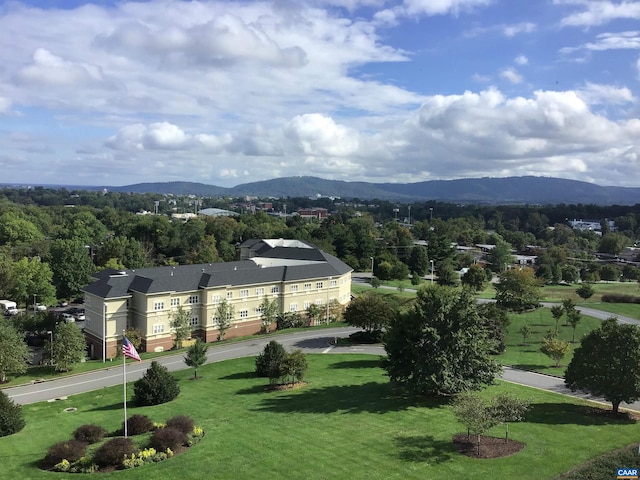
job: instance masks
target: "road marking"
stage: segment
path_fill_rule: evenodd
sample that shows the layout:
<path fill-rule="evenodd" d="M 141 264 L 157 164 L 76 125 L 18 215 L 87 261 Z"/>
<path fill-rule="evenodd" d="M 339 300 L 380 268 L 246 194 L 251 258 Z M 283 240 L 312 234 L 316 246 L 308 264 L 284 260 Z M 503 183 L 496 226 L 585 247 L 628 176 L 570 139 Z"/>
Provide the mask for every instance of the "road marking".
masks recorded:
<path fill-rule="evenodd" d="M 335 346 L 331 346 L 322 351 L 323 355 L 325 353 L 329 353 L 334 347 Z"/>

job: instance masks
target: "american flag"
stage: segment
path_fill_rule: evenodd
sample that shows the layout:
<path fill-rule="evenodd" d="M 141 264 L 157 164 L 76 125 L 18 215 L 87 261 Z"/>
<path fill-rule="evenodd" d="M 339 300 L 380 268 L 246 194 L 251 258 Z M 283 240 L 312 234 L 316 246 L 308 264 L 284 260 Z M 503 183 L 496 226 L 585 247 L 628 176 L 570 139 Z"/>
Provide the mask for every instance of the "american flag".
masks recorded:
<path fill-rule="evenodd" d="M 123 355 L 126 357 L 134 359 L 138 361 L 142 361 L 137 351 L 131 342 L 125 337 L 123 337 L 122 350 Z"/>

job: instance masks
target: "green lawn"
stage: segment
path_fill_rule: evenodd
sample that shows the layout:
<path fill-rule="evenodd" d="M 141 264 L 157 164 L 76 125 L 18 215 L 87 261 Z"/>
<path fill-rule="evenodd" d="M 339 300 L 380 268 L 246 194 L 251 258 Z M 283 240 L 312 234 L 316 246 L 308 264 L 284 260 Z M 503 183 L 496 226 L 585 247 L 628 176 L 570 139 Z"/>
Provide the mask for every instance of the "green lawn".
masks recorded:
<path fill-rule="evenodd" d="M 527 443 L 525 449 L 511 457 L 489 460 L 470 459 L 457 453 L 451 443 L 452 434 L 464 432 L 445 401 L 402 396 L 393 390 L 373 355 L 309 355 L 308 386 L 299 390 L 267 393 L 263 388 L 267 382 L 254 376 L 252 357 L 211 364 L 199 369 L 202 380 L 193 381 L 191 370 L 176 373 L 182 391 L 178 399 L 168 404 L 144 408 L 128 407 L 128 414 L 142 413 L 159 422 L 178 414 L 189 414 L 206 432 L 205 439 L 186 453 L 159 464 L 108 474 L 107 478 L 130 479 L 280 479 L 284 478 L 325 479 L 438 479 L 453 478 L 476 479 L 551 479 L 595 456 L 637 441 L 640 430 L 636 424 L 589 414 L 585 404 L 560 395 L 503 383 L 484 391 L 487 396 L 506 389 L 532 401 L 532 408 L 526 422 L 510 425 L 510 438 Z M 63 478 L 57 474 L 40 471 L 36 465 L 50 444 L 69 438 L 74 429 L 85 423 L 97 423 L 112 431 L 119 428 L 123 419 L 121 386 L 74 396 L 68 400 L 24 406 L 27 427 L 18 434 L 0 439 L 3 477 L 26 479 Z M 498 426 L 489 433 L 502 437 L 505 428 Z M 93 475 L 74 474 L 64 478 L 97 478 Z M 76 412 L 64 413 L 65 407 L 78 407 Z"/>
<path fill-rule="evenodd" d="M 576 328 L 575 337 L 575 343 L 571 343 L 571 349 L 569 353 L 561 363 L 560 367 L 554 367 L 554 362 L 540 351 L 544 335 L 550 330 L 555 330 L 555 321 L 552 316 L 549 308 L 540 308 L 534 311 L 521 314 L 509 314 L 511 322 L 506 342 L 506 351 L 498 357 L 503 364 L 526 370 L 531 370 L 555 376 L 563 377 L 565 369 L 572 357 L 573 350 L 580 345 L 579 341 L 581 337 L 601 324 L 600 320 L 583 315 L 581 321 Z M 560 320 L 558 328 L 558 338 L 570 342 L 572 341 L 573 331 L 571 327 L 564 324 L 566 318 L 564 315 Z M 532 334 L 524 344 L 523 338 L 519 331 L 526 322 L 532 330 Z"/>

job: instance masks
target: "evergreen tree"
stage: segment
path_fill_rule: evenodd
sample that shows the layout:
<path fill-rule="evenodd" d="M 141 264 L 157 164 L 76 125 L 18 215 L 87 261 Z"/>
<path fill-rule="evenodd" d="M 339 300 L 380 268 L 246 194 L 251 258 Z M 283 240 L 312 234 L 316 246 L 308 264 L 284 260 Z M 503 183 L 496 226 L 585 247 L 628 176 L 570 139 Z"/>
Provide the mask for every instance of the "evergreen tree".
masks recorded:
<path fill-rule="evenodd" d="M 5 392 L 0 390 L 0 437 L 11 435 L 18 432 L 24 428 L 26 422 L 23 417 L 22 408 L 9 398 Z"/>
<path fill-rule="evenodd" d="M 185 364 L 190 367 L 194 368 L 194 379 L 197 379 L 197 369 L 201 366 L 205 364 L 207 360 L 207 355 L 208 345 L 200 339 L 198 338 L 195 343 L 188 348 L 186 356 L 184 358 Z"/>
<path fill-rule="evenodd" d="M 180 391 L 177 381 L 170 373 L 166 367 L 162 366 L 156 361 L 152 361 L 150 366 L 142 377 L 134 383 L 134 395 L 133 400 L 137 405 L 144 406 L 158 405 L 172 401 L 179 395 Z"/>

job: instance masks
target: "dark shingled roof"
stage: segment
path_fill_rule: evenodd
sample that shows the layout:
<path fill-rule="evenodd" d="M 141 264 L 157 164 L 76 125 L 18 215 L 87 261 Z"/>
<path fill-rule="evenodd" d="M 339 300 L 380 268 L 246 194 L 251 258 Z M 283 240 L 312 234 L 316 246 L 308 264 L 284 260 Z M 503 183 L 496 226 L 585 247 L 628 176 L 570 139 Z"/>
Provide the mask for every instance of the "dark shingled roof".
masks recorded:
<path fill-rule="evenodd" d="M 82 289 L 86 292 L 104 298 L 116 298 L 130 295 L 133 291 L 147 294 L 194 291 L 198 288 L 249 285 L 293 281 L 307 279 L 318 279 L 343 275 L 352 270 L 349 266 L 333 256 L 314 248 L 271 247 L 261 240 L 243 242 L 242 246 L 258 246 L 264 257 L 296 261 L 295 265 L 281 265 L 270 267 L 262 267 L 251 260 L 209 264 L 185 265 L 135 269 L 120 271 L 112 269 L 104 270 L 95 275 L 96 281 Z M 310 262 L 307 264 L 299 264 L 302 259 Z"/>

